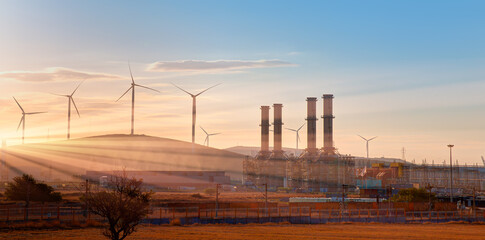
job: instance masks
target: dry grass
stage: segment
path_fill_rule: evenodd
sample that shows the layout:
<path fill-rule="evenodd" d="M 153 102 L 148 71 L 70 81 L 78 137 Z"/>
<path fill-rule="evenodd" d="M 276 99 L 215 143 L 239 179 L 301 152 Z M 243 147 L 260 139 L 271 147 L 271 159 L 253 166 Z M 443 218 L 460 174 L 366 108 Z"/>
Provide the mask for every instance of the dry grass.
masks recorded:
<path fill-rule="evenodd" d="M 254 225 L 204 225 L 182 226 L 142 226 L 138 231 L 128 238 L 133 240 L 150 239 L 176 239 L 180 240 L 189 239 L 201 239 L 205 240 L 214 239 L 322 239 L 471 239 L 482 239 L 485 234 L 485 226 L 476 224 L 467 224 L 458 223 L 454 224 L 339 224 L 315 225 L 288 225 L 282 224 Z M 92 240 L 105 238 L 101 235 L 101 229 L 89 229 L 55 230 L 41 230 L 19 231 L 7 233 L 0 233 L 0 239 L 67 239 L 74 240 L 87 239 Z"/>

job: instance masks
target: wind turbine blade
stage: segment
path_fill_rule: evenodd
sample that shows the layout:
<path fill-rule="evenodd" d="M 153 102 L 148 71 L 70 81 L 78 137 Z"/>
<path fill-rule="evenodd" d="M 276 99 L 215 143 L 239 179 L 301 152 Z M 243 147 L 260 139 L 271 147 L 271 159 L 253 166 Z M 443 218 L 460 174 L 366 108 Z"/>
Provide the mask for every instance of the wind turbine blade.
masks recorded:
<path fill-rule="evenodd" d="M 82 81 L 82 82 L 78 84 L 78 85 L 75 89 L 70 96 L 73 96 L 74 94 L 80 86 L 84 81 Z"/>
<path fill-rule="evenodd" d="M 30 112 L 28 113 L 24 113 L 27 115 L 32 115 L 37 114 L 48 113 L 46 112 Z"/>
<path fill-rule="evenodd" d="M 214 133 L 212 134 L 208 134 L 212 136 L 214 135 L 218 135 L 222 133 Z"/>
<path fill-rule="evenodd" d="M 195 95 L 196 97 L 209 90 L 210 89 L 215 87 L 223 83 L 218 83 L 220 84 L 217 84 L 206 89 L 199 93 Z"/>
<path fill-rule="evenodd" d="M 80 116 L 80 114 L 76 105 L 73 98 L 72 99 L 72 95 L 71 94 L 70 101 L 72 101 L 73 104 L 75 108 L 78 115 L 79 118 Z"/>
<path fill-rule="evenodd" d="M 179 89 L 193 97 L 195 96 L 191 93 L 179 87 L 173 83 L 171 83 L 171 84 Z"/>
<path fill-rule="evenodd" d="M 284 128 L 291 131 L 295 131 L 296 133 L 297 130 L 289 128 Z"/>
<path fill-rule="evenodd" d="M 17 132 L 18 131 L 21 125 L 24 120 L 24 116 L 25 118 L 24 114 L 21 118 L 21 119 L 17 128 Z"/>
<path fill-rule="evenodd" d="M 297 131 L 298 131 L 307 123 L 303 123 L 305 124 L 302 124 L 300 128 L 299 127 Z"/>
<path fill-rule="evenodd" d="M 356 136 L 358 136 L 366 141 L 369 141 L 367 139 L 359 135 Z"/>
<path fill-rule="evenodd" d="M 202 145 L 205 145 L 208 139 L 208 137 L 207 135 L 204 141 L 204 144 Z"/>
<path fill-rule="evenodd" d="M 298 142 L 302 142 L 301 141 L 299 134 L 297 135 L 298 141 Z"/>
<path fill-rule="evenodd" d="M 19 107 L 22 111 L 24 114 L 24 110 L 19 103 L 15 98 L 16 97 L 13 97 L 15 101 Z"/>
<path fill-rule="evenodd" d="M 367 141 L 370 141 L 374 139 L 378 137 L 376 136 L 372 138 Z"/>
<path fill-rule="evenodd" d="M 200 127 L 206 134 L 207 135 L 209 134 L 204 130 L 206 129 L 203 129 L 200 125 Z"/>
<path fill-rule="evenodd" d="M 131 69 L 130 63 L 128 63 L 129 67 L 130 74 L 133 85 L 135 83 L 134 80 Z"/>
<path fill-rule="evenodd" d="M 53 95 L 65 97 L 69 97 L 69 95 L 65 95 L 50 93 Z"/>
<path fill-rule="evenodd" d="M 115 101 L 117 102 L 118 101 L 127 93 L 134 87 L 132 86 L 122 95 L 120 95 L 122 96 Z"/>
<path fill-rule="evenodd" d="M 159 93 L 161 92 L 155 89 L 140 85 L 136 84 L 134 85 L 140 87 L 155 91 Z"/>

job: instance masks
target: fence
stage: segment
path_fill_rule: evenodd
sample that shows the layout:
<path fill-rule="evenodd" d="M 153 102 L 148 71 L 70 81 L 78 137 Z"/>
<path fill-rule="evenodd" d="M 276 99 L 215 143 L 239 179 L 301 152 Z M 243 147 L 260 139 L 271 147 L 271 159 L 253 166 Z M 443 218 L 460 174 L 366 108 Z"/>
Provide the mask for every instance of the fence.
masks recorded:
<path fill-rule="evenodd" d="M 455 211 L 408 211 L 402 209 L 316 209 L 309 207 L 286 207 L 264 208 L 234 208 L 214 209 L 188 208 L 153 208 L 151 212 L 143 221 L 144 223 L 155 224 L 168 224 L 177 218 L 181 224 L 192 224 L 197 223 L 201 224 L 220 223 L 236 224 L 259 223 L 273 222 L 274 223 L 286 222 L 294 224 L 315 224 L 348 222 L 408 223 L 439 222 L 462 221 L 472 222 L 485 221 L 485 212 Z M 15 222 L 38 221 L 57 221 L 66 223 L 79 222 L 85 222 L 88 220 L 104 221 L 101 217 L 86 211 L 78 207 L 36 207 L 27 209 L 23 208 L 12 208 L 0 209 L 0 222 L 5 222 L 10 223 Z"/>

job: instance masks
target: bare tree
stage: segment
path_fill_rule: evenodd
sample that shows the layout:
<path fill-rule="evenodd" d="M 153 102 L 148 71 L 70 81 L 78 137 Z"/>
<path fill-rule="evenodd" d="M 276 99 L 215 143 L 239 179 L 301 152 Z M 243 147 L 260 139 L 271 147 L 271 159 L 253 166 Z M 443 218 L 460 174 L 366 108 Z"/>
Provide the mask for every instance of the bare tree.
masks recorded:
<path fill-rule="evenodd" d="M 150 213 L 150 201 L 152 192 L 143 191 L 142 186 L 142 180 L 138 180 L 134 178 L 128 178 L 124 172 L 121 176 L 112 176 L 109 180 L 109 184 L 107 190 L 104 190 L 93 193 L 88 193 L 84 200 L 90 211 L 106 219 L 109 224 L 103 233 L 104 236 L 113 240 L 120 240 L 124 239 L 136 230 L 136 228 L 145 216 Z"/>

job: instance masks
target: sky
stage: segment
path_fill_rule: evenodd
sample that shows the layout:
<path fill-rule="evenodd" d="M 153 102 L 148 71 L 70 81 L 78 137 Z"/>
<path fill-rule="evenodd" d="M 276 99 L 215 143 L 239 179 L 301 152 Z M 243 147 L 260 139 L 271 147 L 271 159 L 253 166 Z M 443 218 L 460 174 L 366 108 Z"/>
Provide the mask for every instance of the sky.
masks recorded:
<path fill-rule="evenodd" d="M 206 138 L 199 125 L 211 133 L 222 132 L 210 139 L 211 147 L 260 146 L 260 106 L 282 102 L 284 127 L 297 128 L 306 121 L 306 97 L 318 97 L 317 116 L 322 114 L 322 94 L 334 94 L 334 134 L 335 146 L 341 154 L 365 156 L 365 142 L 357 136 L 378 137 L 370 143 L 370 156 L 403 158 L 403 147 L 407 161 L 442 163 L 450 158 L 447 144 L 454 144 L 454 160 L 469 164 L 481 163 L 480 156 L 485 154 L 485 67 L 485 18 L 483 1 L 152 1 L 21 1 L 5 0 L 0 2 L 0 135 L 10 145 L 20 144 L 21 131 L 16 130 L 22 114 L 12 97 L 16 98 L 26 111 L 45 111 L 49 113 L 26 116 L 26 142 L 34 142 L 65 139 L 67 124 L 67 98 L 51 94 L 69 94 L 82 82 L 74 97 L 81 117 L 72 112 L 71 138 L 130 132 L 131 99 L 130 94 L 115 102 L 130 86 L 129 61 L 136 83 L 161 91 L 159 93 L 140 88 L 136 88 L 135 133 L 191 141 L 191 98 L 170 83 L 195 93 L 215 84 L 222 84 L 197 97 L 197 121 L 196 142 L 202 144 Z M 283 147 L 296 147 L 294 132 L 283 131 Z M 317 145 L 322 146 L 322 119 L 318 123 Z M 302 130 L 300 146 L 306 146 L 306 131 Z"/>

